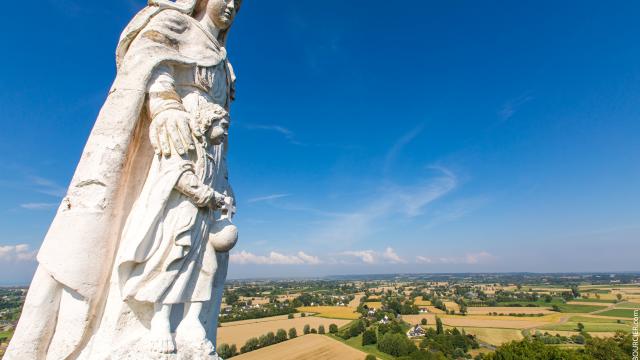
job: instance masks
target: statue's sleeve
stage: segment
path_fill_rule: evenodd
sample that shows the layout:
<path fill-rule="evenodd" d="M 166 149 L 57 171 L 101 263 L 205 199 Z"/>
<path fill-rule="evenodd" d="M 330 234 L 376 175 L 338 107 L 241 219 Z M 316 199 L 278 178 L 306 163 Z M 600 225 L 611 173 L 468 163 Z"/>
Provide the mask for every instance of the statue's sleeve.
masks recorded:
<path fill-rule="evenodd" d="M 148 105 L 150 117 L 153 119 L 162 112 L 170 109 L 184 111 L 185 110 L 180 97 L 175 88 L 174 71 L 170 65 L 161 65 L 155 69 L 147 89 L 149 97 Z"/>

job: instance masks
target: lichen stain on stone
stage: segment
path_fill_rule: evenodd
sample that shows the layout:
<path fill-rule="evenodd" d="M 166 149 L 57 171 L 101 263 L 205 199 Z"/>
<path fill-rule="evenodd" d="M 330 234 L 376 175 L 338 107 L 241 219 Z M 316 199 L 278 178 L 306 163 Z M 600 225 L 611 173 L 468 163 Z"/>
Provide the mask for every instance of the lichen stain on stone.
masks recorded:
<path fill-rule="evenodd" d="M 106 187 L 106 185 L 102 182 L 98 180 L 92 179 L 88 180 L 85 180 L 78 183 L 77 183 L 76 187 L 79 188 L 88 186 L 92 185 L 96 185 L 104 187 Z"/>
<path fill-rule="evenodd" d="M 159 32 L 155 30 L 149 30 L 144 32 L 141 36 L 150 40 L 158 43 L 163 44 L 169 47 L 178 50 L 179 44 L 177 40 L 169 37 L 166 35 Z"/>

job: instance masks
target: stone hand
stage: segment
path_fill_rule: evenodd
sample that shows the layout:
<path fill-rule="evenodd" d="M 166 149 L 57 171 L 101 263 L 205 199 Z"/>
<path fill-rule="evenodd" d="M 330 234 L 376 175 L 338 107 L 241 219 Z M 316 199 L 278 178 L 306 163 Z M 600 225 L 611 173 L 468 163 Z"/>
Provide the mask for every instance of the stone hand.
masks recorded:
<path fill-rule="evenodd" d="M 167 157 L 171 155 L 171 145 L 181 156 L 188 150 L 196 149 L 192 137 L 191 124 L 193 120 L 191 115 L 185 111 L 174 109 L 168 109 L 158 114 L 151 123 L 149 136 L 152 145 L 157 155 L 163 155 Z"/>
<path fill-rule="evenodd" d="M 209 207 L 214 210 L 222 209 L 223 208 L 225 204 L 226 196 L 216 191 L 213 192 L 213 197 L 211 198 L 211 202 L 209 203 Z"/>

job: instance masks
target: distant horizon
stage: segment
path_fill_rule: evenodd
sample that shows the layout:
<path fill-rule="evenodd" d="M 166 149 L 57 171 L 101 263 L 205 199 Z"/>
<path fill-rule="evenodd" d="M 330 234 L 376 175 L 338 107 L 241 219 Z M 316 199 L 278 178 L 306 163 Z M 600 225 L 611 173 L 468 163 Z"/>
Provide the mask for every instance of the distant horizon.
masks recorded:
<path fill-rule="evenodd" d="M 334 275 L 316 276 L 318 277 L 306 276 L 272 277 L 242 277 L 240 278 L 228 277 L 226 281 L 284 281 L 291 280 L 295 281 L 304 280 L 358 280 L 359 277 L 370 277 L 374 280 L 379 280 L 374 277 L 396 276 L 400 277 L 407 276 L 424 276 L 433 275 L 437 276 L 448 275 L 516 275 L 524 275 L 528 274 L 535 275 L 547 275 L 551 276 L 568 275 L 640 275 L 640 270 L 635 271 L 598 271 L 592 272 L 588 271 L 572 272 L 520 272 L 516 271 L 498 272 L 440 272 L 418 273 L 372 273 L 354 274 Z M 13 287 L 18 288 L 28 287 L 29 283 L 18 284 L 0 283 L 0 287 L 9 288 Z"/>

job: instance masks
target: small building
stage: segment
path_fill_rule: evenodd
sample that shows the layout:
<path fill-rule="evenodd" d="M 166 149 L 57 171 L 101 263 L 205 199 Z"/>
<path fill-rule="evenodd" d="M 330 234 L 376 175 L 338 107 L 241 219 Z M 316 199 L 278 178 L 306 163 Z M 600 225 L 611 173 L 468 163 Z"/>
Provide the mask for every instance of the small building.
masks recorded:
<path fill-rule="evenodd" d="M 407 334 L 408 337 L 418 337 L 423 336 L 427 333 L 426 332 L 420 325 L 416 325 L 408 331 Z"/>

